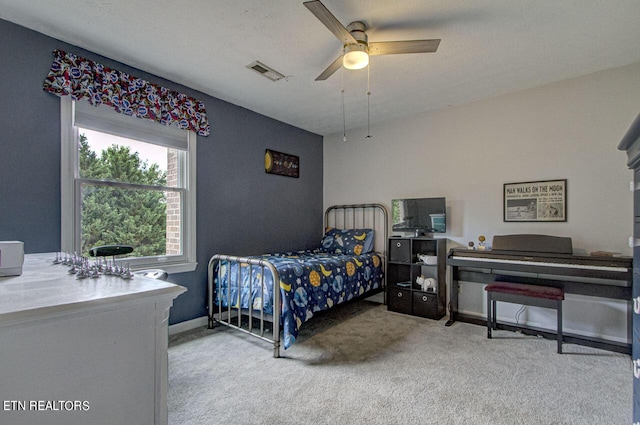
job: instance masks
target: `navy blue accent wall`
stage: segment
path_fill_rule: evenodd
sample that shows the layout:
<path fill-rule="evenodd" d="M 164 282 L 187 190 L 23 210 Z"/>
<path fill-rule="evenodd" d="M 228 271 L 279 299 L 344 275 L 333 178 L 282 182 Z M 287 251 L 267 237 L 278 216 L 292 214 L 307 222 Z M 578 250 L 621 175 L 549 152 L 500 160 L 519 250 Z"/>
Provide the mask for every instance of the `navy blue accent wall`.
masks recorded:
<path fill-rule="evenodd" d="M 60 99 L 41 90 L 53 58 L 52 51 L 57 48 L 74 53 L 204 101 L 213 131 L 209 137 L 198 137 L 197 152 L 197 269 L 193 272 L 170 275 L 169 280 L 187 287 L 188 291 L 175 300 L 169 323 L 177 323 L 205 315 L 206 271 L 209 258 L 216 253 L 246 255 L 316 247 L 322 235 L 323 160 L 322 137 L 204 94 L 0 19 L 0 118 L 0 240 L 24 240 L 26 253 L 51 252 L 60 250 Z M 266 148 L 300 156 L 300 179 L 267 174 L 264 170 L 264 154 Z M 256 84 L 273 84 L 269 81 L 256 78 Z M 238 64 L 239 72 L 244 72 L 244 64 Z"/>

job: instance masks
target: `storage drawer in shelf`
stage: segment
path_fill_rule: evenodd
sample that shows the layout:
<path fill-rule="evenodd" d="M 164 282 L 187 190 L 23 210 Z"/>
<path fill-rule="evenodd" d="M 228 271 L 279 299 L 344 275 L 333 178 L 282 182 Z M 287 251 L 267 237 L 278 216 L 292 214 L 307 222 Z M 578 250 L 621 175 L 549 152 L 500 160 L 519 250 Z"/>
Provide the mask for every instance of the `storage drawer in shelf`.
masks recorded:
<path fill-rule="evenodd" d="M 401 289 L 395 286 L 389 289 L 389 293 L 388 306 L 389 310 L 407 314 L 411 314 L 412 307 L 411 292 L 410 290 Z"/>
<path fill-rule="evenodd" d="M 407 263 L 411 262 L 412 258 L 411 249 L 411 241 L 408 239 L 392 239 L 389 243 L 389 262 Z"/>
<path fill-rule="evenodd" d="M 437 295 L 433 293 L 417 291 L 413 291 L 413 314 L 419 316 L 434 319 L 439 319 L 438 314 L 438 304 Z"/>

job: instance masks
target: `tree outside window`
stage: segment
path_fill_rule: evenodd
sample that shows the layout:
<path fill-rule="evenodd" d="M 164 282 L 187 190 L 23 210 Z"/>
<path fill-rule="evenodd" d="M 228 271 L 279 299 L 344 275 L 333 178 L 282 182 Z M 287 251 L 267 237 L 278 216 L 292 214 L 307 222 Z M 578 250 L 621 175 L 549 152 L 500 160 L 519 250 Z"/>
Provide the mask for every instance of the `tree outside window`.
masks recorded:
<path fill-rule="evenodd" d="M 180 215 L 181 211 L 180 192 L 175 192 L 167 189 L 178 185 L 178 151 L 137 141 L 132 147 L 126 139 L 84 129 L 80 129 L 79 146 L 79 173 L 81 181 L 81 238 L 82 252 L 85 256 L 92 247 L 113 244 L 126 244 L 135 247 L 132 256 L 141 257 L 180 254 Z M 142 158 L 146 149 L 164 150 L 165 160 L 163 165 Z M 102 139 L 102 135 L 122 144 L 112 143 L 98 153 L 100 143 L 92 143 L 89 138 Z"/>

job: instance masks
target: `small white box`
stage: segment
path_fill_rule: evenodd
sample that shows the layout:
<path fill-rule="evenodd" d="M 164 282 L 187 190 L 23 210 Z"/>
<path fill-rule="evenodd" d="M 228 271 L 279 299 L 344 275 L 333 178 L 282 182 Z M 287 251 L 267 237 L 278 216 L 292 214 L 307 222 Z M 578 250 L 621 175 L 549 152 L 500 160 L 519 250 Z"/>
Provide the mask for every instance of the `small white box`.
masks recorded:
<path fill-rule="evenodd" d="M 0 241 L 0 277 L 11 276 L 17 276 L 22 274 L 22 268 L 24 260 L 24 243 L 19 241 Z"/>
<path fill-rule="evenodd" d="M 418 254 L 418 261 L 421 262 L 426 265 L 437 265 L 438 261 L 438 257 L 436 256 Z"/>
<path fill-rule="evenodd" d="M 427 256 L 425 261 L 424 262 L 425 264 L 430 265 L 436 265 L 438 260 L 438 257 L 436 256 Z"/>

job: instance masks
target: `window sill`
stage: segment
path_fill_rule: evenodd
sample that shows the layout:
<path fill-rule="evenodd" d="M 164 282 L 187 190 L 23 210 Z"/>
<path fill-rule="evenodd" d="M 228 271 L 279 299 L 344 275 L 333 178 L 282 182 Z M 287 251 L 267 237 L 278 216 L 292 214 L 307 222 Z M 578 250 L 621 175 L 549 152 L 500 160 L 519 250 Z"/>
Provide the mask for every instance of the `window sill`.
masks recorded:
<path fill-rule="evenodd" d="M 187 262 L 189 263 L 184 263 L 164 264 L 160 263 L 144 265 L 138 265 L 132 268 L 133 271 L 137 271 L 151 269 L 160 269 L 165 271 L 169 274 L 182 273 L 187 272 L 191 272 L 195 270 L 197 266 L 197 262 Z"/>

